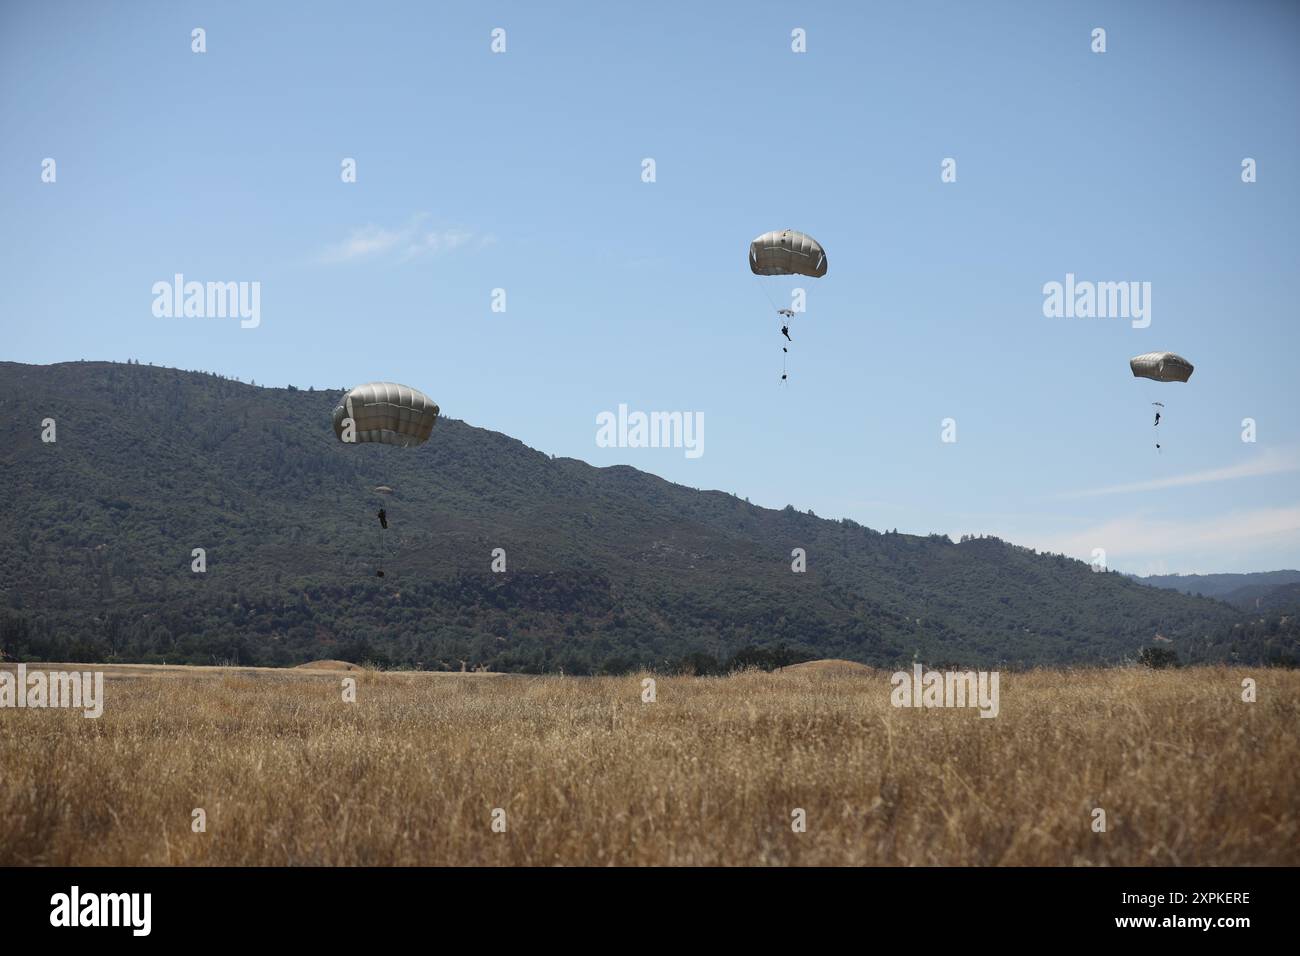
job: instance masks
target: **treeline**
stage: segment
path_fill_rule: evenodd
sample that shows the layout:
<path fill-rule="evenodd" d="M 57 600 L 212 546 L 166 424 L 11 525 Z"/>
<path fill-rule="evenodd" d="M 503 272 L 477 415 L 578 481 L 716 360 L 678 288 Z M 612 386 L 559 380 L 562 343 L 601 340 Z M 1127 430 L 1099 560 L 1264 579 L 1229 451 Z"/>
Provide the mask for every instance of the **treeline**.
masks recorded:
<path fill-rule="evenodd" d="M 545 596 L 561 604 L 549 611 L 513 608 L 499 592 L 489 601 L 464 582 L 447 582 L 439 601 L 424 593 L 418 605 L 394 605 L 379 611 L 365 589 L 314 588 L 311 601 L 303 590 L 293 602 L 242 598 L 227 604 L 179 605 L 135 612 L 122 607 L 82 619 L 65 613 L 0 610 L 0 659 L 33 661 L 124 662 L 287 667 L 314 659 L 333 658 L 381 667 L 432 670 L 482 669 L 521 673 L 620 674 L 640 670 L 712 676 L 747 668 L 770 670 L 813 659 L 842 656 L 878 667 L 908 666 L 914 658 L 941 669 L 970 667 L 1014 669 L 1044 664 L 1031 657 L 1003 657 L 996 661 L 936 651 L 923 653 L 859 645 L 835 652 L 804 641 L 771 640 L 758 643 L 742 634 L 704 633 L 696 624 L 693 637 L 658 630 L 642 613 L 590 604 L 587 612 L 563 610 L 563 588 Z M 1108 663 L 1137 659 L 1152 666 L 1234 663 L 1300 667 L 1300 622 L 1290 615 L 1237 624 L 1212 638 L 1133 651 Z"/>

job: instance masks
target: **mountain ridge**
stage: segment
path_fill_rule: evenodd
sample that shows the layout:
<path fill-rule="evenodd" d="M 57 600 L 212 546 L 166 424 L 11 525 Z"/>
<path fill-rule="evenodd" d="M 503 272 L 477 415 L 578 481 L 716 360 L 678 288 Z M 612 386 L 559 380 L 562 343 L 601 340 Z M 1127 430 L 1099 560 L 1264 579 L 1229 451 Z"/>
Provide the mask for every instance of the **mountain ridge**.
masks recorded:
<path fill-rule="evenodd" d="M 1219 599 L 1241 608 L 1269 608 L 1295 605 L 1297 588 L 1300 584 L 1300 570 L 1286 569 L 1277 571 L 1259 572 L 1171 575 L 1155 575 L 1135 578 L 1138 582 L 1149 586 L 1175 590 L 1184 593 Z"/>
<path fill-rule="evenodd" d="M 853 521 L 756 506 L 726 492 L 693 490 L 625 465 L 600 468 L 573 458 L 554 458 L 508 436 L 444 416 L 427 444 L 415 449 L 340 445 L 329 424 L 341 391 L 253 386 L 206 373 L 135 364 L 76 362 L 39 366 L 3 362 L 3 459 L 13 492 L 0 507 L 0 649 L 11 656 L 126 660 L 294 664 L 321 658 L 366 659 L 410 666 L 459 668 L 459 660 L 500 670 L 588 672 L 671 666 L 690 654 L 723 659 L 751 646 L 884 666 L 912 661 L 1015 666 L 1126 661 L 1160 633 L 1186 661 L 1287 659 L 1296 652 L 1293 632 L 1266 633 L 1222 602 L 1154 589 L 1060 555 L 1041 554 L 994 538 L 951 539 L 877 531 Z M 382 505 L 390 516 L 389 554 L 381 553 L 375 512 Z M 791 573 L 794 548 L 807 552 L 807 573 Z M 40 441 L 40 422 L 55 419 L 57 441 Z M 205 548 L 207 570 L 191 572 L 192 549 Z M 506 573 L 490 570 L 497 548 L 505 550 Z"/>

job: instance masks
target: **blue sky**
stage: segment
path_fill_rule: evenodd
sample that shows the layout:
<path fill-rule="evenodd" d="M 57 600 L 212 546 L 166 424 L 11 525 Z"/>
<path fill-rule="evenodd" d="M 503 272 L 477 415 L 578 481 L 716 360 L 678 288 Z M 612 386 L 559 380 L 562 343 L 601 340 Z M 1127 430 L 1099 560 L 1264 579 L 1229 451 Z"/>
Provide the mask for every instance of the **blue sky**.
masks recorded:
<path fill-rule="evenodd" d="M 907 532 L 984 533 L 1086 559 L 1103 547 L 1110 566 L 1134 572 L 1244 571 L 1300 566 L 1300 424 L 1297 420 L 1300 6 L 1292 3 L 949 3 L 486 4 L 8 3 L 0 7 L 0 216 L 2 359 L 34 363 L 103 358 L 211 370 L 258 384 L 339 387 L 382 378 L 422 387 L 452 416 L 597 465 L 627 463 L 678 482 Z M 808 231 L 827 248 L 830 274 L 807 282 L 809 312 L 794 321 L 789 384 L 782 387 L 779 322 L 745 260 L 750 238 L 782 227 Z M 177 273 L 198 281 L 260 281 L 262 323 L 154 317 L 152 285 Z M 1070 272 L 1081 280 L 1151 282 L 1151 320 L 1045 318 L 1042 287 Z M 703 413 L 705 451 L 596 447 L 596 416 L 623 403 L 635 410 Z M 1181 353 L 1197 366 L 1190 383 L 1161 385 L 1131 378 L 1128 357 L 1155 349 Z M 1151 400 L 1166 402 L 1161 454 L 1152 447 Z M 1107 53 L 1090 52 L 1092 28 L 1107 30 Z M 206 29 L 207 53 L 191 53 L 192 28 Z M 1258 161 L 1258 182 L 1241 183 L 1244 157 Z M 941 443 L 941 420 L 956 419 L 957 442 Z M 357 160 L 358 182 L 340 182 L 345 157 Z M 939 181 L 944 158 L 957 160 L 957 182 Z M 792 29 L 807 31 L 807 53 L 791 52 Z M 507 312 L 490 311 L 492 289 L 506 289 Z M 57 183 L 40 182 L 45 158 L 57 160 Z M 506 53 L 488 48 L 495 27 L 506 29 Z M 1240 440 L 1245 417 L 1257 420 L 1257 442 Z M 642 159 L 655 159 L 656 182 L 642 182 Z"/>

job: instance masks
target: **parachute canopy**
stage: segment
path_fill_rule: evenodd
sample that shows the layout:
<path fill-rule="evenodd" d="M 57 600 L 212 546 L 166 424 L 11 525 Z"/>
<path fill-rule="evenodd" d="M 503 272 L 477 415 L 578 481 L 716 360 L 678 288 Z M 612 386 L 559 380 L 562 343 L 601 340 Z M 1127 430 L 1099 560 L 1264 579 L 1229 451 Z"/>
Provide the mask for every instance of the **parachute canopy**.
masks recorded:
<path fill-rule="evenodd" d="M 1182 357 L 1170 352 L 1152 352 L 1133 357 L 1129 362 L 1134 376 L 1147 378 L 1163 382 L 1185 382 L 1189 380 L 1194 369 L 1193 365 Z"/>
<path fill-rule="evenodd" d="M 766 232 L 751 242 L 749 256 L 751 271 L 757 275 L 803 275 L 811 277 L 821 277 L 827 273 L 828 264 L 824 249 L 816 240 L 806 234 L 791 230 Z"/>
<path fill-rule="evenodd" d="M 333 426 L 337 437 L 343 441 L 343 423 L 348 417 L 354 421 L 355 442 L 377 442 L 405 447 L 421 444 L 428 439 L 439 414 L 439 407 L 424 393 L 408 386 L 387 382 L 371 382 L 356 387 L 347 392 L 333 413 Z"/>

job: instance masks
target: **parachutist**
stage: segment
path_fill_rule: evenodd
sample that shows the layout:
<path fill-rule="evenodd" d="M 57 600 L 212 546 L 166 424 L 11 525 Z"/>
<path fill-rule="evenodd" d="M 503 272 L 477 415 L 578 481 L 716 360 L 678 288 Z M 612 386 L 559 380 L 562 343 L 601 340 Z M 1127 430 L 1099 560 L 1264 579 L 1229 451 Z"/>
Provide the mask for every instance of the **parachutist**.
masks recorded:
<path fill-rule="evenodd" d="M 783 325 L 781 329 L 781 334 L 783 334 L 788 340 L 792 342 L 792 340 L 789 334 L 787 325 Z"/>
<path fill-rule="evenodd" d="M 382 507 L 379 511 L 377 516 L 383 529 L 387 529 L 388 525 L 386 517 L 386 511 Z"/>
<path fill-rule="evenodd" d="M 1155 418 L 1154 425 L 1157 426 L 1159 425 L 1161 417 L 1161 413 L 1157 411 L 1155 414 Z"/>

